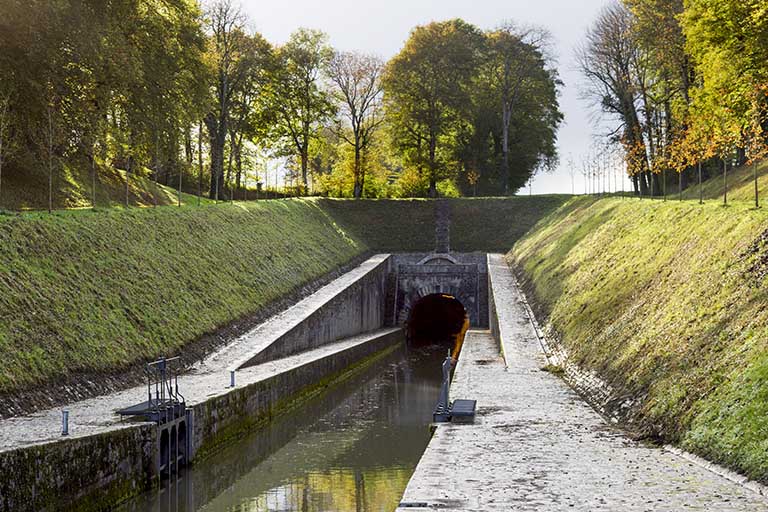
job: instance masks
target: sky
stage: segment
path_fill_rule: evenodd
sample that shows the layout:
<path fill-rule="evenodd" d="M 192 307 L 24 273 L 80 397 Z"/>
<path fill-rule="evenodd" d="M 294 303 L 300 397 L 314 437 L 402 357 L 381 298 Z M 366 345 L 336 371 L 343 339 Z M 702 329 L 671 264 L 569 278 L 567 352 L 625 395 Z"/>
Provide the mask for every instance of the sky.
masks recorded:
<path fill-rule="evenodd" d="M 585 32 L 597 16 L 606 0 L 387 0 L 372 2 L 356 0 L 242 0 L 243 10 L 247 13 L 252 28 L 263 35 L 274 44 L 283 44 L 295 29 L 302 27 L 319 29 L 329 34 L 331 45 L 340 50 L 373 53 L 387 59 L 396 54 L 403 45 L 413 27 L 430 22 L 460 17 L 484 30 L 495 28 L 503 21 L 510 20 L 523 24 L 534 24 L 547 28 L 553 36 L 553 48 L 563 86 L 561 90 L 560 107 L 565 116 L 558 135 L 558 144 L 561 164 L 554 172 L 535 176 L 531 188 L 518 193 L 571 193 L 573 187 L 576 193 L 584 192 L 584 178 L 577 172 L 573 181 L 567 169 L 569 157 L 579 166 L 581 157 L 589 152 L 595 133 L 599 131 L 594 125 L 594 116 L 589 105 L 579 98 L 579 84 L 581 80 L 575 64 L 574 49 L 583 40 Z"/>

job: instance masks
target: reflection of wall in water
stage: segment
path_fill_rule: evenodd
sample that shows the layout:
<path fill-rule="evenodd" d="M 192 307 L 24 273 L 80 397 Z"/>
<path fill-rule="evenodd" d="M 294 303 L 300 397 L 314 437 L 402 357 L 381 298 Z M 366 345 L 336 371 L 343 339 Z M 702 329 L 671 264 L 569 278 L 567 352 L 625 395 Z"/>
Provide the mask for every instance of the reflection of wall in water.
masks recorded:
<path fill-rule="evenodd" d="M 398 486 L 404 489 L 412 470 L 429 439 L 428 425 L 439 387 L 439 353 L 432 358 L 403 350 L 377 361 L 361 373 L 313 399 L 297 410 L 276 418 L 270 425 L 197 465 L 175 484 L 169 483 L 165 490 L 128 506 L 123 510 L 193 511 L 205 506 L 206 510 L 225 510 L 235 506 L 248 506 L 237 510 L 267 510 L 266 506 L 275 508 L 273 499 L 309 506 L 308 510 L 343 510 L 348 502 L 355 507 L 357 502 L 380 505 L 386 494 Z M 324 491 L 334 482 L 351 493 L 342 502 L 335 492 L 329 494 Z M 402 440 L 406 437 L 415 438 L 414 446 Z M 392 509 L 397 503 L 399 495 L 394 498 Z M 311 475 L 297 478 L 302 472 Z"/>

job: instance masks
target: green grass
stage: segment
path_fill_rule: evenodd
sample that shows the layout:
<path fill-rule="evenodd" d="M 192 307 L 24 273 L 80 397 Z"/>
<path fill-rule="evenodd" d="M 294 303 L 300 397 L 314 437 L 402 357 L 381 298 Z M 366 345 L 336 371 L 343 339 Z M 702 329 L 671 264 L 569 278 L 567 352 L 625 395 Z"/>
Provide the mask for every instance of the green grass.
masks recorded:
<path fill-rule="evenodd" d="M 637 426 L 651 435 L 659 436 L 763 482 L 768 482 L 768 271 L 768 247 L 761 236 L 768 228 L 768 212 L 740 201 L 726 208 L 712 201 L 700 207 L 695 201 L 655 201 L 613 198 L 605 199 L 575 198 L 540 222 L 535 229 L 518 242 L 508 256 L 525 273 L 527 286 L 577 364 L 597 371 L 620 391 L 638 399 Z"/>
<path fill-rule="evenodd" d="M 729 169 L 727 174 L 728 196 L 728 201 L 742 201 L 754 203 L 754 168 L 752 164 L 734 169 Z M 725 181 L 722 175 L 722 167 L 717 173 L 709 179 L 704 181 L 700 188 L 697 182 L 697 176 L 689 187 L 683 191 L 683 199 L 699 199 L 701 190 L 704 200 L 718 200 L 722 203 L 725 186 Z M 757 164 L 758 184 L 758 192 L 761 204 L 768 199 L 768 160 L 763 160 Z M 670 197 L 676 197 L 673 193 Z"/>
<path fill-rule="evenodd" d="M 0 354 L 0 395 L 84 372 L 118 373 L 138 362 L 179 351 L 185 344 L 238 318 L 254 312 L 366 252 L 429 251 L 434 249 L 435 200 L 338 200 L 313 198 L 185 207 L 84 209 L 0 215 Z M 541 204 L 530 198 L 452 200 L 455 227 L 452 237 L 457 248 L 508 248 L 520 234 L 563 198 L 544 198 Z"/>
<path fill-rule="evenodd" d="M 399 200 L 345 200 L 323 199 L 319 203 L 346 230 L 356 237 L 365 240 L 368 245 L 377 251 L 392 252 L 418 252 L 435 250 L 435 201 L 423 199 Z M 546 196 L 495 198 L 471 198 L 449 199 L 451 214 L 451 248 L 457 252 L 488 251 L 503 252 L 507 250 L 538 221 L 564 203 L 570 196 L 552 195 Z"/>
<path fill-rule="evenodd" d="M 48 175 L 41 172 L 22 174 L 4 171 L 0 199 L 0 210 L 17 211 L 48 210 Z M 54 174 L 52 203 L 55 210 L 89 208 L 93 208 L 92 179 L 89 162 L 76 166 L 59 168 Z M 137 174 L 131 174 L 128 178 L 128 202 L 130 206 L 178 205 L 178 190 L 164 186 Z M 125 205 L 126 171 L 99 164 L 97 173 L 96 192 L 96 208 L 121 207 Z M 197 205 L 198 197 L 182 192 L 182 205 Z M 209 199 L 201 198 L 201 204 L 213 203 Z"/>
<path fill-rule="evenodd" d="M 379 200 L 317 199 L 323 209 L 338 222 L 340 226 L 354 237 L 364 240 L 374 250 L 382 252 L 407 252 L 432 251 L 435 245 L 435 226 L 434 201 L 421 199 L 401 200 Z"/>
<path fill-rule="evenodd" d="M 171 353 L 197 337 L 288 294 L 292 290 L 335 269 L 367 250 L 365 243 L 344 234 L 313 201 L 293 200 L 186 208 L 131 209 L 0 216 L 0 353 L 0 393 L 83 371 L 118 371 L 137 361 Z"/>
<path fill-rule="evenodd" d="M 505 198 L 471 198 L 450 200 L 452 213 L 451 232 L 451 245 L 453 250 L 464 252 L 478 251 L 491 252 L 505 252 L 543 217 L 555 210 L 571 197 L 563 195 L 543 195 L 541 196 L 520 196 Z"/>

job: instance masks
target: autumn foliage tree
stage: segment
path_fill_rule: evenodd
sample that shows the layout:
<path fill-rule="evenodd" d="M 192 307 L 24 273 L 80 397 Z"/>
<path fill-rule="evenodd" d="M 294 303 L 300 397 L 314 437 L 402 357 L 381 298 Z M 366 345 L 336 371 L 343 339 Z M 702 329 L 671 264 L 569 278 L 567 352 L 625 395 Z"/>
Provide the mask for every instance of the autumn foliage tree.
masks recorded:
<path fill-rule="evenodd" d="M 580 56 L 582 72 L 587 79 L 586 91 L 604 113 L 614 114 L 619 110 L 633 117 L 631 104 L 605 100 L 618 98 L 611 75 L 625 78 L 626 89 L 632 97 L 638 123 L 631 123 L 624 113 L 613 117 L 621 123 L 607 138 L 623 143 L 630 172 L 640 184 L 638 192 L 648 193 L 642 177 L 649 174 L 637 166 L 646 166 L 655 182 L 667 169 L 678 173 L 678 187 L 682 190 L 693 175 L 717 175 L 720 168 L 725 180 L 728 167 L 756 160 L 765 154 L 768 113 L 768 15 L 763 2 L 756 0 L 625 0 L 608 5 L 590 30 Z M 620 41 L 631 42 L 625 53 L 633 52 L 632 65 L 620 67 L 620 72 L 608 73 L 612 69 L 599 66 L 609 53 L 596 51 L 594 36 L 610 17 L 616 21 L 617 13 L 621 13 Z M 629 124 L 635 124 L 634 137 L 625 129 Z M 604 49 L 618 50 L 619 44 L 609 44 Z"/>

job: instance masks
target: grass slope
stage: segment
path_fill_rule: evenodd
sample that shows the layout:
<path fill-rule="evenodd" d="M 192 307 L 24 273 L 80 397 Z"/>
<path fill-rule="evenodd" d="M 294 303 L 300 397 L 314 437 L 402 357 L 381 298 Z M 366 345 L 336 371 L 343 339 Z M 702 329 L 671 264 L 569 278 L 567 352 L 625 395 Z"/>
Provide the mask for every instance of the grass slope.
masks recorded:
<path fill-rule="evenodd" d="M 727 171 L 728 201 L 746 201 L 754 203 L 754 168 L 752 164 Z M 722 168 L 717 175 L 703 182 L 700 188 L 696 182 L 683 191 L 683 199 L 699 199 L 701 193 L 705 200 L 717 200 L 722 201 L 725 184 L 722 174 Z M 763 160 L 757 164 L 758 184 L 758 192 L 761 204 L 768 201 L 768 160 Z"/>
<path fill-rule="evenodd" d="M 402 200 L 353 200 L 319 199 L 319 203 L 351 236 L 364 240 L 374 250 L 385 252 L 418 252 L 435 250 L 435 201 L 422 199 Z M 472 198 L 450 199 L 451 221 L 450 233 L 452 250 L 465 252 L 478 251 L 506 251 L 524 234 L 542 218 L 563 204 L 570 196 L 553 195 L 547 196 L 496 198 Z"/>
<path fill-rule="evenodd" d="M 18 211 L 39 210 L 48 210 L 48 175 L 41 173 L 21 174 L 4 172 L 2 178 L 2 186 L 0 198 L 0 210 Z M 89 163 L 81 165 L 58 169 L 53 178 L 53 209 L 92 208 L 92 179 Z M 144 177 L 132 174 L 128 177 L 129 185 L 129 206 L 174 205 L 178 202 L 178 190 L 164 186 Z M 125 205 L 125 190 L 126 172 L 107 166 L 99 166 L 96 185 L 96 202 L 98 208 L 119 207 Z M 182 205 L 197 205 L 197 197 L 182 192 Z M 201 197 L 201 203 L 207 204 L 213 201 Z"/>
<path fill-rule="evenodd" d="M 491 252 L 505 252 L 541 219 L 562 205 L 571 196 L 559 195 L 542 195 L 540 196 L 519 196 L 507 198 L 471 198 L 451 200 L 451 246 L 453 250 L 464 252 L 478 251 Z"/>
<path fill-rule="evenodd" d="M 317 198 L 181 207 L 81 210 L 0 215 L 0 354 L 0 397 L 39 384 L 56 382 L 65 377 L 86 373 L 118 373 L 141 361 L 176 352 L 188 342 L 255 311 L 369 251 L 381 252 L 430 251 L 434 249 L 435 200 L 339 200 Z M 563 202 L 564 197 L 452 200 L 452 241 L 458 250 L 504 250 L 541 217 Z"/>
<path fill-rule="evenodd" d="M 526 284 L 574 361 L 598 372 L 620 391 L 638 399 L 636 422 L 647 432 L 677 443 L 716 462 L 730 466 L 761 482 L 768 482 L 768 307 L 768 211 L 752 209 L 746 204 L 723 207 L 713 203 L 642 201 L 635 199 L 604 199 L 581 198 L 572 200 L 544 220 L 515 246 L 508 256 L 527 278 Z"/>
<path fill-rule="evenodd" d="M 435 243 L 435 218 L 434 201 L 421 199 L 405 200 L 375 200 L 317 199 L 322 209 L 336 221 L 340 227 L 354 238 L 365 240 L 372 249 L 381 252 L 416 252 L 433 250 Z"/>
<path fill-rule="evenodd" d="M 71 212 L 0 217 L 0 345 L 0 393 L 83 371 L 116 371 L 134 362 L 178 350 L 183 344 L 283 296 L 294 289 L 341 266 L 368 249 L 363 242 L 345 235 L 313 201 L 292 200 L 187 208 L 166 208 Z"/>

